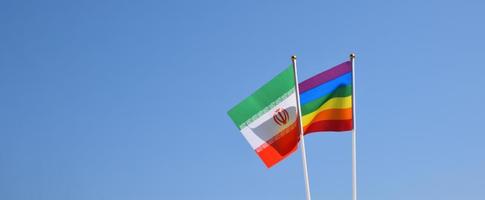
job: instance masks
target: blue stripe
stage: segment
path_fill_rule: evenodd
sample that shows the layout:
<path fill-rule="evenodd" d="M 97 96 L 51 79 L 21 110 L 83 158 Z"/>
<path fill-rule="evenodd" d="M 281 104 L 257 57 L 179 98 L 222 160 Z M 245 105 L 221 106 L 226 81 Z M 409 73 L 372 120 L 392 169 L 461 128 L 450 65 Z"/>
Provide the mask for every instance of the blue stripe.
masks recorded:
<path fill-rule="evenodd" d="M 331 93 L 335 90 L 340 86 L 345 86 L 351 84 L 352 80 L 352 74 L 353 73 L 349 72 L 331 81 L 327 82 L 323 84 L 306 91 L 304 93 L 300 94 L 300 101 L 301 105 L 307 103 Z"/>

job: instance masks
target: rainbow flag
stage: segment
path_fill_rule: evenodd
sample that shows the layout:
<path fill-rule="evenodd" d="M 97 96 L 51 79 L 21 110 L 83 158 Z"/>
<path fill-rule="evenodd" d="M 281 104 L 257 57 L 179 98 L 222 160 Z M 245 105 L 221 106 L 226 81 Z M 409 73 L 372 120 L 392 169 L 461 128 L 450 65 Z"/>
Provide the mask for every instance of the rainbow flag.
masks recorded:
<path fill-rule="evenodd" d="M 336 66 L 328 70 L 318 74 L 304 81 L 299 84 L 300 102 L 301 106 L 302 122 L 305 134 L 322 131 L 347 131 L 352 130 L 353 126 L 352 97 L 352 65 L 350 61 L 347 61 Z"/>

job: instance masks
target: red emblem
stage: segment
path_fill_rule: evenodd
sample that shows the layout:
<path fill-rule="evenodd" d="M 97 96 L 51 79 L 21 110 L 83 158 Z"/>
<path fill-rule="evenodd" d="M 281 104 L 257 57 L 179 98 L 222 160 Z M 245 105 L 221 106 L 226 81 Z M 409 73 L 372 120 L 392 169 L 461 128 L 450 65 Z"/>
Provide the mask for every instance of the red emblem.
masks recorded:
<path fill-rule="evenodd" d="M 287 110 L 280 108 L 278 108 L 275 112 L 273 116 L 273 120 L 280 126 L 285 125 L 289 120 L 289 115 Z"/>

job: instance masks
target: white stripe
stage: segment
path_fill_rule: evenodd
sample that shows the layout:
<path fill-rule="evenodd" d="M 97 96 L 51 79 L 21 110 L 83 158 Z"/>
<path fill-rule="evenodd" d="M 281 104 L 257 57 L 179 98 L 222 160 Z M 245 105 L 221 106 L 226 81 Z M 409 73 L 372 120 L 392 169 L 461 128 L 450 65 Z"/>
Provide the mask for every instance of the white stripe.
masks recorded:
<path fill-rule="evenodd" d="M 296 108 L 296 96 L 294 92 L 281 102 L 270 109 L 265 113 L 242 129 L 241 130 L 243 135 L 250 144 L 254 150 L 260 146 L 264 144 L 278 133 L 284 129 L 289 126 L 295 121 L 297 117 Z M 281 125 L 281 126 L 276 123 L 273 118 L 275 111 L 280 108 L 282 108 L 288 111 L 289 117 L 287 123 Z"/>
<path fill-rule="evenodd" d="M 263 114 L 267 112 L 273 108 L 277 104 L 281 102 L 285 99 L 289 97 L 288 96 L 295 92 L 295 90 L 296 89 L 292 88 L 279 97 L 264 108 L 247 120 L 239 126 L 239 129 L 243 129 L 246 126 L 251 123 L 255 120 L 259 118 Z"/>

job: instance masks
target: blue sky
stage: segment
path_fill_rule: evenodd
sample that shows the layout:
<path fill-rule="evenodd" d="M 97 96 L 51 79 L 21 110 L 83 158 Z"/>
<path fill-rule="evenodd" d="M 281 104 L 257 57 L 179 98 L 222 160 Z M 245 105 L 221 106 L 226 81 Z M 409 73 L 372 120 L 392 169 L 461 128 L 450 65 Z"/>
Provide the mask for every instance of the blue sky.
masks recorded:
<path fill-rule="evenodd" d="M 349 52 L 356 52 L 356 91 L 358 126 L 358 166 L 359 198 L 377 200 L 480 199 L 485 182 L 485 135 L 482 127 L 485 96 L 483 91 L 485 67 L 481 59 L 485 53 L 484 1 L 167 1 L 18 1 L 2 0 L 0 8 L 0 200 L 54 200 L 115 199 L 119 200 L 200 199 L 220 200 L 233 199 L 304 199 L 304 181 L 299 151 L 272 169 L 267 170 L 226 114 L 229 109 L 290 64 L 290 55 L 298 55 L 300 81 L 348 59 Z M 311 187 L 314 199 L 351 199 L 351 134 L 325 133 L 306 136 Z"/>

